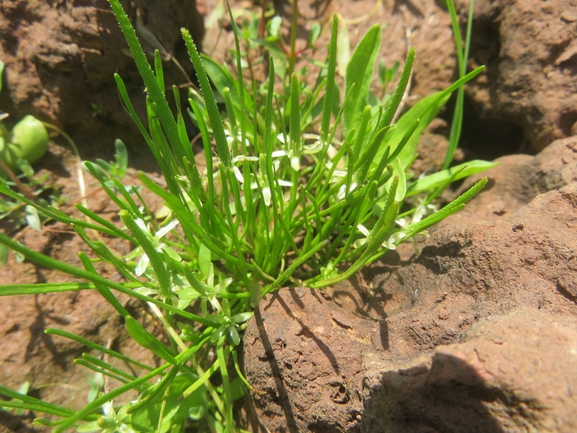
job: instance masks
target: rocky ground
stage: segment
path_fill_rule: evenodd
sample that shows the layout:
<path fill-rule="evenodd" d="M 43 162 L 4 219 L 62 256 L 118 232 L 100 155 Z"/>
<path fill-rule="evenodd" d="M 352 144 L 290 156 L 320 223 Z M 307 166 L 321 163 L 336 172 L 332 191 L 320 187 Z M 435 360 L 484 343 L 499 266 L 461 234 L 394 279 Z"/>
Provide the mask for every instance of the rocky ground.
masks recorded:
<path fill-rule="evenodd" d="M 485 64 L 488 71 L 468 87 L 460 158 L 500 159 L 501 165 L 486 173 L 490 184 L 465 210 L 433 230 L 416 255 L 408 244 L 347 282 L 320 292 L 300 288 L 282 291 L 263 300 L 244 337 L 244 366 L 247 377 L 257 390 L 247 402 L 253 431 L 288 432 L 577 432 L 577 156 L 577 3 L 573 0 L 477 0 L 475 8 L 470 66 Z M 106 1 L 16 1 L 0 3 L 0 58 L 7 64 L 0 107 L 15 118 L 28 113 L 61 126 L 74 137 L 84 159 L 111 158 L 113 138 L 122 137 L 129 147 L 131 167 L 153 173 L 156 169 L 119 102 L 112 75 L 118 69 L 135 97 L 143 90 Z M 56 326 L 120 350 L 133 350 L 114 312 L 93 292 L 4 298 L 0 306 L 0 385 L 17 388 L 28 379 L 33 395 L 73 407 L 84 405 L 89 374 L 71 362 L 84 348 L 63 339 L 43 335 L 43 328 Z M 373 23 L 384 24 L 382 55 L 389 64 L 404 59 L 408 42 L 418 49 L 410 103 L 452 82 L 456 63 L 448 13 L 434 1 L 356 0 L 301 1 L 300 36 L 304 39 L 314 22 L 324 23 L 336 12 L 346 21 L 352 47 Z M 168 82 L 182 83 L 185 79 L 174 59 L 190 72 L 179 36 L 179 26 L 188 26 L 207 52 L 226 62 L 233 41 L 227 21 L 212 21 L 216 0 L 159 1 L 124 2 L 133 18 L 152 30 L 164 46 Z M 39 234 L 30 230 L 17 234 L 23 243 L 74 264 L 82 242 L 62 227 L 50 224 Z M 70 205 L 79 200 L 73 156 L 58 140 L 37 168 L 51 175 Z M 421 171 L 440 167 L 447 144 L 447 122 L 453 114 L 447 109 L 423 138 L 417 168 Z M 13 260 L 0 270 L 1 283 L 61 281 L 62 275 Z M 113 220 L 116 210 L 88 179 L 89 208 Z M 0 413 L 0 431 L 32 431 L 28 418 Z M 250 1 L 231 2 L 236 11 L 259 9 Z M 274 2 L 279 14 L 290 18 L 290 8 L 280 0 Z M 324 59 L 323 34 L 313 55 Z M 465 22 L 467 2 L 456 4 Z M 118 244 L 113 247 L 126 252 L 130 245 Z M 109 271 L 108 278 L 120 278 Z"/>

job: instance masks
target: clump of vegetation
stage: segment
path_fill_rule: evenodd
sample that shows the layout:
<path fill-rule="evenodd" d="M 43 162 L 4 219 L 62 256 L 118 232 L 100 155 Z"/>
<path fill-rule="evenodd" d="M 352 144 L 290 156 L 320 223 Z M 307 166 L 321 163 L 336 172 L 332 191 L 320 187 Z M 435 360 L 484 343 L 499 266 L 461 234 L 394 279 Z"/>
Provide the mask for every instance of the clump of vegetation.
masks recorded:
<path fill-rule="evenodd" d="M 80 252 L 83 270 L 36 252 L 2 234 L 0 242 L 32 261 L 49 268 L 61 270 L 88 283 L 17 285 L 0 287 L 0 295 L 45 293 L 57 290 L 97 290 L 125 319 L 127 334 L 165 362 L 156 368 L 61 330 L 49 329 L 45 332 L 65 337 L 141 368 L 145 373 L 138 377 L 86 353 L 77 363 L 121 382 L 118 388 L 97 394 L 85 408 L 76 412 L 0 387 L 0 393 L 14 400 L 0 404 L 52 414 L 52 420 L 38 418 L 36 422 L 62 431 L 76 425 L 79 431 L 176 432 L 193 425 L 200 431 L 243 431 L 234 424 L 233 405 L 250 387 L 242 375 L 237 355 L 242 333 L 262 297 L 287 285 L 320 288 L 339 282 L 458 210 L 485 186 L 484 179 L 447 206 L 430 214 L 431 204 L 451 182 L 492 166 L 485 161 L 474 161 L 413 180 L 410 173 L 420 135 L 455 91 L 482 71 L 481 67 L 465 75 L 444 91 L 426 97 L 393 122 L 409 80 L 416 53 L 410 49 L 393 94 L 377 99 L 370 90 L 381 41 L 381 27 L 372 27 L 358 45 L 346 67 L 344 89 L 337 88 L 338 19 L 333 19 L 328 56 L 314 85 L 309 87 L 294 69 L 294 43 L 283 59 L 270 58 L 265 82 L 244 79 L 240 32 L 231 16 L 236 37 L 236 71 L 200 55 L 187 30 L 182 31 L 202 92 L 189 92 L 190 113 L 182 112 L 178 88 L 172 87 L 175 107 L 169 107 L 160 54 L 156 53 L 152 69 L 118 0 L 109 0 L 147 88 L 147 130 L 132 105 L 121 77 L 114 75 L 124 103 L 162 169 L 167 189 L 140 172 L 141 183 L 164 200 L 167 211 L 159 222 L 136 188 L 127 188 L 119 181 L 126 169 L 126 154 L 120 146 L 116 163 L 84 164 L 120 209 L 121 227 L 110 223 L 81 205 L 76 206 L 90 221 L 74 219 L 52 207 L 33 202 L 2 183 L 0 192 L 55 220 L 69 224 L 94 252 L 93 259 Z M 137 298 L 159 319 L 166 331 L 166 339 L 155 337 L 116 299 L 116 291 Z M 207 169 L 197 168 L 183 118 L 189 113 L 200 129 Z M 128 240 L 136 247 L 128 256 L 118 256 L 92 232 Z M 95 259 L 114 265 L 126 280 L 122 283 L 107 280 L 94 270 Z M 122 404 L 114 403 L 129 390 L 139 391 L 138 400 Z M 384 68 L 382 80 L 391 80 Z"/>

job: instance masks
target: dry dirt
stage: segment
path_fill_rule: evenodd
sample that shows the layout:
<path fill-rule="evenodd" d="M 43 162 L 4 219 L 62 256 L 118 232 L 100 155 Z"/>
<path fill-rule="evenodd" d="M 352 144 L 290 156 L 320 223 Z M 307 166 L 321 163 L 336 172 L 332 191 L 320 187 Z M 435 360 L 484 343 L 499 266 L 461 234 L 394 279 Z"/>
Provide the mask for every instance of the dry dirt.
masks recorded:
<path fill-rule="evenodd" d="M 477 0 L 471 65 L 487 64 L 487 73 L 468 88 L 461 158 L 500 158 L 501 165 L 491 170 L 489 187 L 461 212 L 432 232 L 417 258 L 408 244 L 344 284 L 318 292 L 300 288 L 282 291 L 262 301 L 245 337 L 244 372 L 258 391 L 250 398 L 251 431 L 289 432 L 569 432 L 576 431 L 577 360 L 575 355 L 577 300 L 577 154 L 575 61 L 576 3 L 569 1 L 523 2 Z M 112 74 L 118 69 L 137 100 L 143 91 L 130 59 L 122 52 L 123 40 L 105 0 L 32 1 L 0 2 L 0 57 L 6 64 L 5 87 L 0 96 L 0 107 L 15 119 L 30 113 L 64 127 L 77 142 L 83 159 L 111 158 L 113 138 L 124 138 L 129 148 L 131 167 L 155 174 L 157 168 L 118 101 Z M 79 345 L 42 333 L 46 327 L 62 328 L 118 350 L 140 353 L 124 332 L 120 319 L 96 293 L 86 291 L 3 299 L 0 308 L 0 385 L 15 388 L 29 379 L 32 395 L 77 408 L 85 403 L 90 373 L 71 362 L 84 351 Z M 409 104 L 454 80 L 455 57 L 448 14 L 437 2 L 425 0 L 300 1 L 299 36 L 302 44 L 315 21 L 326 22 L 334 12 L 346 19 L 352 47 L 373 23 L 384 25 L 382 54 L 389 65 L 405 58 L 408 39 L 417 47 L 417 61 Z M 131 19 L 141 10 L 145 24 L 190 73 L 177 30 L 188 23 L 199 42 L 205 30 L 194 6 L 206 18 L 214 8 L 214 0 L 156 2 L 143 0 L 131 3 Z M 29 229 L 16 235 L 30 247 L 75 265 L 78 251 L 88 251 L 68 228 L 50 223 L 39 234 Z M 37 170 L 48 173 L 67 199 L 66 212 L 79 200 L 73 156 L 56 141 Z M 446 146 L 448 108 L 423 137 L 417 171 L 440 167 Z M 13 260 L 0 270 L 1 283 L 63 281 L 64 275 Z M 203 48 L 226 61 L 233 40 L 225 18 L 222 33 L 217 24 L 207 30 Z M 117 222 L 116 210 L 89 177 L 89 209 Z M 22 417 L 1 413 L 0 431 L 29 432 L 31 415 Z M 183 74 L 167 60 L 167 82 L 182 83 Z M 278 12 L 289 20 L 291 8 L 281 0 L 274 1 Z M 324 60 L 326 35 L 322 35 L 313 57 Z M 252 1 L 231 1 L 233 8 L 253 8 Z M 139 304 L 121 299 L 147 322 Z M 98 269 L 111 280 L 121 278 L 110 269 Z M 130 245 L 114 242 L 113 247 L 125 253 Z M 133 170 L 125 182 L 135 182 Z M 464 18 L 465 6 L 457 4 Z"/>

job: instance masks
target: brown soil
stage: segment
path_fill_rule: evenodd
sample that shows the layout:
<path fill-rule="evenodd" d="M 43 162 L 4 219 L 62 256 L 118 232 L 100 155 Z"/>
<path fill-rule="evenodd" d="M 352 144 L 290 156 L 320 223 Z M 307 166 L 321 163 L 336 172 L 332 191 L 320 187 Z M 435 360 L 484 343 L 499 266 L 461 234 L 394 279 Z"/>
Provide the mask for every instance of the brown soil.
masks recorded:
<path fill-rule="evenodd" d="M 433 231 L 416 258 L 409 244 L 344 284 L 323 291 L 285 290 L 263 301 L 245 336 L 245 373 L 258 392 L 252 394 L 248 412 L 254 415 L 252 431 L 475 432 L 575 431 L 577 363 L 575 349 L 577 302 L 576 228 L 577 188 L 577 145 L 574 137 L 556 141 L 537 156 L 508 155 L 489 174 L 490 186 L 463 211 Z M 129 57 L 123 54 L 124 42 L 105 0 L 41 2 L 19 0 L 0 4 L 0 57 L 6 64 L 5 87 L 0 96 L 0 106 L 15 120 L 29 113 L 64 127 L 77 142 L 83 160 L 112 159 L 113 138 L 122 137 L 128 144 L 131 168 L 126 184 L 136 183 L 134 168 L 158 175 L 156 166 L 119 102 L 112 75 L 118 69 L 136 100 L 142 100 L 142 85 Z M 470 86 L 463 136 L 464 156 L 488 158 L 541 150 L 554 140 L 576 134 L 574 41 L 577 5 L 570 1 L 555 0 L 539 6 L 511 1 L 482 2 L 477 2 L 471 64 L 488 64 L 487 73 Z M 31 381 L 31 395 L 74 408 L 85 405 L 90 372 L 71 363 L 85 350 L 78 344 L 42 333 L 46 327 L 61 328 L 138 357 L 147 357 L 125 334 L 120 318 L 95 292 L 85 291 L 26 297 L 7 297 L 0 305 L 0 385 L 17 389 L 25 380 Z M 374 10 L 375 0 L 301 2 L 300 45 L 316 20 L 325 24 L 334 12 L 346 19 L 352 48 L 371 25 L 385 22 L 382 53 L 388 65 L 405 58 L 408 39 L 417 47 L 417 61 L 408 105 L 454 80 L 455 58 L 449 16 L 436 2 L 385 0 Z M 204 29 L 195 8 L 206 18 L 216 5 L 210 0 L 157 2 L 143 0 L 130 3 L 131 19 L 140 9 L 146 25 L 190 73 L 177 30 L 187 24 L 200 42 Z M 27 228 L 16 235 L 22 243 L 53 257 L 80 266 L 77 253 L 88 250 L 70 228 L 49 222 L 40 233 Z M 73 155 L 56 140 L 37 169 L 48 174 L 67 200 L 62 210 L 74 212 L 73 204 L 80 201 Z M 440 167 L 447 144 L 447 122 L 438 118 L 423 138 L 417 172 Z M 8 266 L 0 268 L 0 283 L 68 282 L 69 277 L 28 263 L 16 263 L 12 255 Z M 223 32 L 217 24 L 206 30 L 205 50 L 225 62 L 233 43 L 226 17 Z M 89 208 L 116 223 L 116 209 L 87 174 Z M 0 431 L 31 431 L 31 414 L 21 417 L 0 412 Z M 121 301 L 154 330 L 154 323 L 139 304 L 122 297 Z M 183 83 L 184 77 L 172 61 L 166 61 L 166 83 Z M 312 56 L 324 60 L 328 35 L 323 33 Z M 278 13 L 290 20 L 290 5 L 275 0 Z M 106 238 L 111 247 L 125 254 L 132 246 Z M 97 268 L 103 276 L 115 280 L 121 278 L 112 269 Z M 253 8 L 252 2 L 231 1 L 233 9 Z M 441 116 L 450 120 L 450 109 Z"/>

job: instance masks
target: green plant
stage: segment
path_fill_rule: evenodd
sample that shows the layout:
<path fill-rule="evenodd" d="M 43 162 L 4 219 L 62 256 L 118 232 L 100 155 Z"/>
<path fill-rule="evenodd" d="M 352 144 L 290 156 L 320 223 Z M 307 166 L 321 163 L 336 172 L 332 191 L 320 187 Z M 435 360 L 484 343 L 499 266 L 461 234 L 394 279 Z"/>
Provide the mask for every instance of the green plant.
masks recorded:
<path fill-rule="evenodd" d="M 33 163 L 40 159 L 47 151 L 49 139 L 47 130 L 39 120 L 30 115 L 25 117 L 21 120 L 9 131 L 2 122 L 8 115 L 3 112 L 0 116 L 0 176 L 5 177 L 19 170 L 18 159 L 24 159 L 29 163 Z M 0 92 L 2 89 L 2 76 L 4 68 L 4 63 L 0 60 Z"/>
<path fill-rule="evenodd" d="M 7 412 L 12 412 L 18 416 L 25 414 L 26 410 L 19 406 L 23 404 L 22 400 L 16 399 L 10 400 L 12 401 L 5 402 L 4 407 L 0 407 L 0 410 L 3 410 Z M 29 392 L 30 383 L 26 380 L 20 387 L 17 392 L 19 394 L 24 396 Z"/>
<path fill-rule="evenodd" d="M 232 57 L 236 59 L 237 54 L 241 56 L 242 67 L 248 69 L 251 78 L 256 76 L 255 68 L 260 65 L 266 64 L 268 58 L 272 58 L 275 63 L 275 74 L 287 85 L 293 71 L 300 77 L 308 74 L 307 66 L 302 67 L 298 70 L 294 70 L 297 60 L 304 59 L 310 64 L 318 64 L 315 60 L 309 58 L 306 54 L 315 50 L 315 45 L 321 33 L 321 26 L 318 22 L 311 27 L 305 46 L 299 49 L 296 48 L 297 27 L 294 22 L 291 30 L 289 44 L 286 43 L 281 33 L 282 17 L 274 14 L 274 8 L 268 8 L 273 5 L 265 0 L 262 4 L 262 12 L 260 13 L 252 9 L 239 8 L 231 10 L 233 17 L 243 21 L 237 35 L 243 50 L 239 53 L 231 49 Z M 298 3 L 293 3 L 293 19 L 298 18 Z M 214 12 L 223 17 L 225 13 L 224 9 L 216 7 Z"/>
<path fill-rule="evenodd" d="M 38 204 L 45 207 L 50 206 L 57 207 L 61 205 L 63 200 L 58 191 L 48 183 L 49 174 L 45 174 L 41 176 L 36 176 L 32 167 L 25 159 L 18 159 L 16 162 L 20 174 L 16 176 L 12 172 L 10 177 L 13 179 L 4 181 L 7 186 L 13 188 L 18 189 L 25 197 Z M 0 219 L 4 233 L 11 235 L 26 226 L 38 231 L 42 229 L 42 224 L 50 220 L 43 214 L 38 212 L 37 208 L 31 205 L 25 203 L 17 197 L 4 195 L 0 193 Z M 7 262 L 9 254 L 9 250 L 4 244 L 0 244 L 0 266 Z M 17 260 L 20 261 L 24 260 L 24 256 L 17 254 Z"/>
<path fill-rule="evenodd" d="M 96 164 L 90 167 L 84 166 L 85 169 L 89 171 L 96 171 L 100 180 L 111 190 L 118 192 L 118 189 L 115 182 L 122 182 L 127 173 L 128 167 L 128 152 L 124 143 L 119 138 L 115 142 L 115 161 L 107 162 L 99 158 L 96 160 Z M 141 189 L 142 188 L 131 186 L 125 186 L 126 190 L 132 193 Z"/>
<path fill-rule="evenodd" d="M 56 205 L 60 204 L 60 199 L 53 189 L 46 186 L 47 175 L 40 177 L 35 177 L 34 171 L 31 165 L 42 157 L 48 149 L 48 133 L 43 123 L 32 116 L 26 116 L 22 119 L 10 130 L 3 124 L 3 120 L 9 116 L 5 113 L 0 113 L 0 178 L 4 179 L 8 178 L 7 185 L 17 189 L 29 199 L 38 201 L 44 205 Z M 36 208 L 25 204 L 18 199 L 14 199 L 0 194 L 0 219 L 3 223 L 4 233 L 11 234 L 27 225 L 36 230 L 41 230 L 41 224 L 47 219 L 42 219 Z M 8 259 L 9 252 L 5 245 L 0 245 L 0 265 L 5 264 Z M 0 60 L 0 92 L 2 88 L 2 76 L 4 69 L 4 63 Z M 18 260 L 23 260 L 24 256 L 18 255 Z"/>
<path fill-rule="evenodd" d="M 451 19 L 455 40 L 457 54 L 459 77 L 465 76 L 466 71 L 472 32 L 472 28 L 474 7 L 474 0 L 470 0 L 468 14 L 466 39 L 463 47 L 461 34 L 458 21 L 454 3 L 452 0 L 447 0 L 446 2 Z M 449 139 L 449 147 L 444 161 L 443 168 L 446 169 L 451 165 L 456 148 L 457 148 L 461 132 L 463 114 L 464 96 L 464 87 L 460 87 L 458 90 L 456 103 Z"/>
<path fill-rule="evenodd" d="M 128 153 L 125 144 L 121 140 L 117 139 L 115 142 L 115 162 L 107 162 L 101 159 L 96 159 L 97 166 L 103 170 L 102 175 L 118 179 L 116 180 L 122 181 L 127 172 L 128 166 Z"/>
<path fill-rule="evenodd" d="M 164 200 L 169 214 L 159 223 L 136 191 L 125 187 L 107 164 L 84 163 L 118 207 L 123 226 L 115 226 L 79 204 L 77 208 L 92 221 L 74 219 L 52 207 L 37 204 L 0 183 L 0 191 L 58 221 L 70 224 L 93 251 L 95 259 L 80 252 L 83 270 L 36 252 L 2 234 L 0 241 L 33 262 L 62 271 L 88 282 L 63 284 L 11 285 L 0 287 L 0 295 L 35 294 L 67 290 L 96 290 L 124 317 L 128 335 L 163 361 L 156 368 L 64 331 L 48 328 L 47 333 L 72 339 L 96 351 L 138 366 L 146 372 L 138 377 L 86 353 L 77 363 L 121 382 L 120 388 L 98 394 L 82 411 L 71 411 L 0 387 L 0 394 L 22 401 L 18 407 L 47 413 L 59 419 L 35 421 L 61 431 L 76 425 L 80 431 L 181 431 L 187 425 L 210 431 L 243 431 L 234 424 L 233 405 L 250 386 L 240 372 L 237 348 L 252 311 L 263 296 L 288 284 L 320 288 L 339 282 L 458 210 L 485 186 L 485 179 L 444 208 L 426 216 L 431 204 L 451 182 L 494 165 L 481 160 L 413 180 L 410 171 L 421 132 L 446 102 L 450 94 L 482 71 L 479 67 L 442 92 L 424 98 L 392 124 L 409 79 L 416 52 L 410 50 L 395 91 L 385 104 L 367 105 L 381 36 L 378 25 L 369 30 L 352 55 L 346 69 L 344 90 L 339 93 L 336 78 L 338 19 L 333 20 L 328 57 L 316 82 L 310 89 L 295 73 L 289 74 L 284 93 L 275 91 L 275 60 L 270 60 L 268 79 L 262 83 L 244 80 L 238 28 L 232 22 L 236 37 L 236 73 L 206 57 L 201 58 L 187 30 L 182 31 L 203 94 L 192 91 L 188 102 L 200 130 L 206 157 L 206 171 L 197 169 L 180 107 L 180 93 L 173 87 L 176 109 L 174 114 L 167 101 L 160 53 L 156 51 L 152 69 L 118 0 L 109 0 L 147 88 L 148 132 L 135 112 L 121 77 L 115 75 L 121 97 L 160 166 L 167 184 L 166 190 L 142 173 L 138 176 L 144 186 Z M 137 298 L 164 325 L 165 339 L 154 336 L 131 315 L 116 298 L 115 291 Z M 136 247 L 128 256 L 119 256 L 90 231 L 128 240 Z M 101 277 L 93 267 L 94 259 L 111 264 L 125 277 L 125 283 L 114 282 Z M 133 388 L 140 394 L 135 402 L 120 403 L 117 398 Z M 224 101 L 224 114 L 219 110 L 209 77 Z M 122 173 L 124 165 L 120 157 L 114 172 Z"/>

